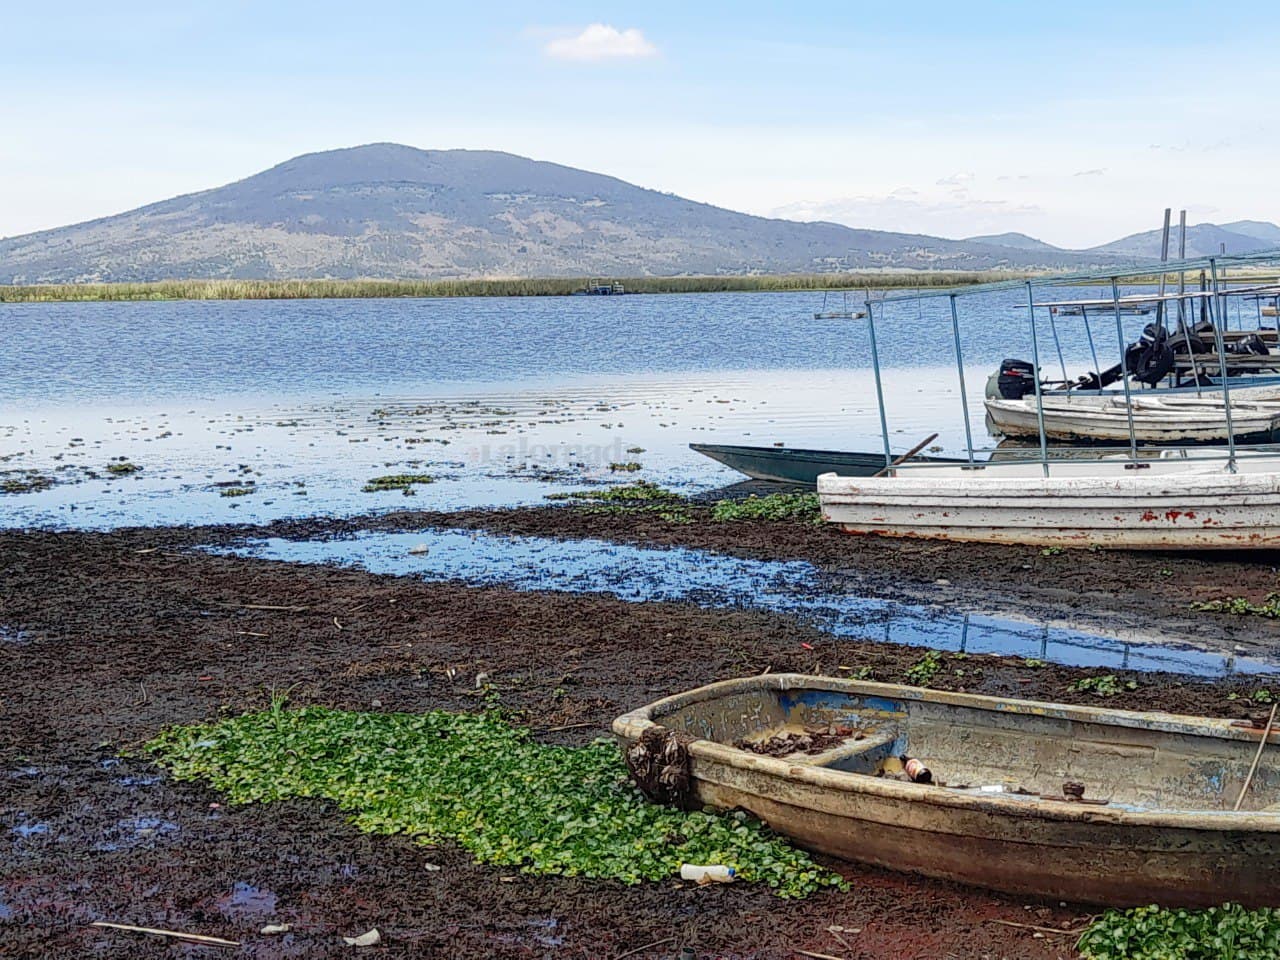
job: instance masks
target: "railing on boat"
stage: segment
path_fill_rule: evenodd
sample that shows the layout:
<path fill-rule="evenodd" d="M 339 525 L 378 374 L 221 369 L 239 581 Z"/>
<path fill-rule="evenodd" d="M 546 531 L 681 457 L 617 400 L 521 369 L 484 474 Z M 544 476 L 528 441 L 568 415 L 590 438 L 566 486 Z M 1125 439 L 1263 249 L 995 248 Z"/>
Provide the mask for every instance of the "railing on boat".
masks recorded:
<path fill-rule="evenodd" d="M 890 303 L 917 302 L 944 297 L 948 299 L 965 434 L 968 468 L 997 467 L 1001 461 L 979 460 L 979 454 L 990 455 L 993 449 L 974 446 L 961 341 L 958 302 L 963 297 L 1024 288 L 1031 336 L 1040 462 L 1045 476 L 1049 476 L 1052 462 L 1044 418 L 1038 311 L 1045 311 L 1065 382 L 1069 380 L 1055 320 L 1063 308 L 1079 309 L 1096 369 L 1101 369 L 1088 318 L 1100 314 L 1113 316 L 1122 367 L 1121 379 L 1128 421 L 1128 448 L 1131 467 L 1139 470 L 1143 463 L 1133 417 L 1133 397 L 1138 391 L 1130 385 L 1123 317 L 1141 306 L 1154 307 L 1163 326 L 1166 306 L 1174 305 L 1183 321 L 1194 305 L 1211 323 L 1215 353 L 1189 356 L 1183 364 L 1192 371 L 1198 394 L 1201 386 L 1199 372 L 1217 365 L 1221 376 L 1212 389 L 1221 391 L 1226 425 L 1226 450 L 1220 456 L 1208 451 L 1197 454 L 1199 462 L 1225 461 L 1228 471 L 1235 473 L 1239 459 L 1255 456 L 1276 456 L 1275 451 L 1248 451 L 1238 447 L 1232 417 L 1230 380 L 1224 334 L 1228 320 L 1227 304 L 1234 299 L 1256 301 L 1260 328 L 1264 299 L 1280 305 L 1280 279 L 1244 286 L 1228 284 L 1224 278 L 1226 268 L 1280 264 L 1280 249 L 1260 253 L 1166 261 L 1119 270 L 1111 269 L 983 284 L 947 290 L 887 293 L 874 298 L 868 290 L 861 315 L 842 310 L 840 318 L 866 320 L 886 468 L 894 466 L 877 339 L 877 316 Z M 1058 300 L 1037 300 L 1036 291 L 1045 287 L 1091 283 L 1110 285 L 1111 297 Z M 1160 275 L 1159 293 L 1120 295 L 1120 281 L 1150 277 L 1154 272 Z M 1185 275 L 1198 271 L 1205 273 L 1203 290 L 1186 290 Z M 955 464 L 916 462 L 900 465 L 895 469 L 926 470 Z M 1114 453 L 1104 458 L 1070 458 L 1073 463 L 1115 463 Z M 1178 292 L 1165 292 L 1165 278 L 1176 274 L 1180 279 Z M 1280 366 L 1280 358 L 1273 358 L 1269 365 Z M 1007 462 L 1025 463 L 1028 458 L 1018 458 Z M 1184 321 L 1182 332 L 1190 336 Z"/>

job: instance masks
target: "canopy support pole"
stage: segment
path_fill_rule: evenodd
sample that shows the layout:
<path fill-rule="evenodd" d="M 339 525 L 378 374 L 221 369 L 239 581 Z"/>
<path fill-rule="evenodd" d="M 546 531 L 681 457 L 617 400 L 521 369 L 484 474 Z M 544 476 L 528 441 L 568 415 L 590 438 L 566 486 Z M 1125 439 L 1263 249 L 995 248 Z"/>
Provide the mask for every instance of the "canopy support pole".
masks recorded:
<path fill-rule="evenodd" d="M 890 448 L 890 441 L 887 423 L 887 419 L 878 353 L 878 347 L 875 329 L 875 319 L 869 294 L 866 303 L 870 345 L 872 356 L 874 379 L 880 419 L 886 470 L 892 465 L 893 459 Z"/>
<path fill-rule="evenodd" d="M 1120 307 L 1117 277 L 1111 277 L 1111 283 L 1117 336 L 1121 359 L 1122 381 L 1125 398 L 1131 456 L 1134 466 L 1138 464 L 1136 436 L 1132 404 L 1133 400 L 1130 386 L 1127 353 L 1124 336 Z"/>
<path fill-rule="evenodd" d="M 970 465 L 974 463 L 974 449 L 970 421 L 959 327 L 956 297 L 953 293 L 949 298 L 954 340 L 955 352 L 964 422 L 968 458 Z"/>
<path fill-rule="evenodd" d="M 1034 365 L 1033 378 L 1037 408 L 1037 417 L 1041 462 L 1044 476 L 1049 477 L 1049 464 L 1047 450 L 1047 439 L 1044 418 L 1042 389 L 1040 379 L 1040 365 L 1037 330 L 1035 315 L 1035 304 L 1032 283 L 1028 280 L 1026 283 Z"/>

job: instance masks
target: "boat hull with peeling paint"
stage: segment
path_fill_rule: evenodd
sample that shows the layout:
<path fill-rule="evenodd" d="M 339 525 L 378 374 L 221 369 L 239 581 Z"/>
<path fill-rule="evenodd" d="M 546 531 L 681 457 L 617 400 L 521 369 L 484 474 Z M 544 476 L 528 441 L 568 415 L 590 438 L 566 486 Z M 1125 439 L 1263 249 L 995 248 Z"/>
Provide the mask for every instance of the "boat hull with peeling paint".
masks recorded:
<path fill-rule="evenodd" d="M 1024 895 L 1110 905 L 1208 906 L 1230 900 L 1261 907 L 1280 904 L 1280 732 L 1273 732 L 1238 813 L 1233 811 L 1263 734 L 1228 721 L 1007 699 L 803 675 L 767 675 L 717 683 L 658 701 L 616 719 L 612 729 L 625 750 L 654 725 L 695 738 L 688 745 L 690 782 L 699 802 L 719 809 L 743 808 L 804 847 L 846 859 Z M 861 734 L 820 753 L 764 756 L 733 744 L 814 727 L 855 727 Z M 927 785 L 876 775 L 905 753 L 926 762 L 936 781 Z M 1067 781 L 1082 785 L 1086 802 L 1069 801 L 1062 792 Z"/>
<path fill-rule="evenodd" d="M 1131 438 L 1143 444 L 1173 444 L 1226 443 L 1228 435 L 1227 406 L 1220 391 L 1202 396 L 1153 392 L 1134 395 L 1128 403 L 1122 395 L 1091 395 L 1047 394 L 1038 399 L 1033 395 L 1018 399 L 989 398 L 984 402 L 992 430 L 1003 436 L 1020 439 L 1039 438 L 1042 411 L 1045 437 L 1056 442 L 1081 442 L 1093 444 L 1128 444 Z M 1272 443 L 1280 436 L 1280 402 L 1276 388 L 1256 389 L 1232 393 L 1230 431 L 1238 443 Z"/>
<path fill-rule="evenodd" d="M 954 467 L 900 469 L 882 478 L 861 478 L 824 474 L 817 479 L 824 519 L 853 534 L 1060 547 L 1101 547 L 1144 550 L 1280 548 L 1280 458 L 1270 456 L 1241 457 L 1233 474 L 1224 459 L 1207 456 L 1168 457 L 1135 463 L 1121 456 L 1097 462 L 1052 461 L 1047 477 L 1039 461 Z"/>

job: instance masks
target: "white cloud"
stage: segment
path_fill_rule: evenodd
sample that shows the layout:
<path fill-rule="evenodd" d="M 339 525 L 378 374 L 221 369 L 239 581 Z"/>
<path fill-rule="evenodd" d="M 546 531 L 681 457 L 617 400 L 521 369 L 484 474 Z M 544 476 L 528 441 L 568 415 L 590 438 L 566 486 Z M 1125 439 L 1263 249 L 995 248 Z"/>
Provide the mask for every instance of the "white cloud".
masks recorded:
<path fill-rule="evenodd" d="M 551 58 L 570 61 L 591 62 L 615 59 L 637 59 L 653 57 L 658 54 L 657 48 L 636 28 L 619 30 L 611 25 L 596 23 L 588 26 L 575 35 L 556 38 L 544 45 L 544 53 Z"/>

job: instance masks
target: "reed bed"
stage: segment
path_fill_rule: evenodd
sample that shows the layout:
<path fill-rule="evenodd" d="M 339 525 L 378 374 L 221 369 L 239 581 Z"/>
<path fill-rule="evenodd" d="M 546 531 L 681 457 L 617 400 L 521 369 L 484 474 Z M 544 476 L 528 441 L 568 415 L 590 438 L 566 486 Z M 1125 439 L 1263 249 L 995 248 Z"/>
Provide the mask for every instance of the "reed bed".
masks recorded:
<path fill-rule="evenodd" d="M 0 285 L 0 303 L 104 301 L 400 298 L 499 296 L 566 296 L 585 290 L 588 278 L 527 278 L 513 279 L 393 280 L 173 280 L 139 283 Z M 1026 274 L 996 271 L 984 272 L 937 272 L 653 277 L 617 278 L 628 293 L 685 293 L 743 291 L 769 291 L 939 288 L 1018 278 Z"/>

